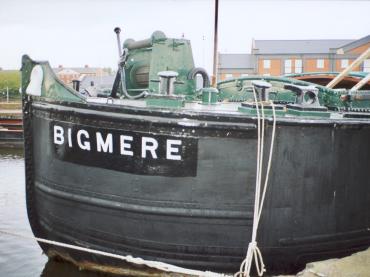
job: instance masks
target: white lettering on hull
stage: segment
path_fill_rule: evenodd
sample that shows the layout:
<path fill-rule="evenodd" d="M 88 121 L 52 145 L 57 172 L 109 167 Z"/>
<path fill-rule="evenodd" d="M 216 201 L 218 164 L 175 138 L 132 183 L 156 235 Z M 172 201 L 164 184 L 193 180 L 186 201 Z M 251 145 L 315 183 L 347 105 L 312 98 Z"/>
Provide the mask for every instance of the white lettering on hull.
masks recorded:
<path fill-rule="evenodd" d="M 181 160 L 181 156 L 179 155 L 175 155 L 175 153 L 179 153 L 179 148 L 173 146 L 179 146 L 182 144 L 181 140 L 171 140 L 169 139 L 165 142 L 167 143 L 166 148 L 167 149 L 166 154 L 166 158 L 169 160 Z"/>
<path fill-rule="evenodd" d="M 157 159 L 156 149 L 158 148 L 158 143 L 156 139 L 149 137 L 142 137 L 142 149 L 141 154 L 142 158 L 146 158 L 147 156 L 147 154 L 148 150 L 151 154 L 153 159 Z"/>
<path fill-rule="evenodd" d="M 120 154 L 122 155 L 133 156 L 133 151 L 129 150 L 131 149 L 131 142 L 133 141 L 133 137 L 131 136 L 120 135 Z M 130 143 L 125 142 L 127 141 L 130 141 Z"/>
<path fill-rule="evenodd" d="M 58 126 L 55 125 L 54 128 L 54 143 L 60 145 L 62 145 L 64 142 L 64 129 L 62 127 Z"/>
<path fill-rule="evenodd" d="M 68 128 L 68 145 L 71 149 L 72 145 L 72 133 L 71 128 Z"/>
<path fill-rule="evenodd" d="M 120 135 L 116 137 L 119 139 L 119 153 L 124 156 L 130 156 L 139 155 L 145 159 L 147 158 L 158 159 L 159 140 L 164 143 L 165 153 L 161 154 L 166 156 L 162 157 L 168 160 L 182 161 L 181 152 L 182 141 L 179 139 L 158 139 L 151 137 L 144 136 L 139 138 L 127 135 Z M 63 127 L 54 124 L 53 131 L 53 138 L 54 144 L 59 145 L 67 144 L 69 148 L 73 148 L 73 142 L 77 140 L 77 146 L 82 150 L 91 151 L 91 141 L 95 149 L 94 141 L 96 144 L 96 151 L 106 153 L 114 153 L 114 142 L 116 135 L 114 137 L 112 133 L 104 134 L 100 132 L 92 132 L 91 134 L 96 137 L 90 137 L 89 131 L 82 129 L 78 130 L 77 133 L 72 133 L 72 128 L 67 128 L 66 133 Z M 142 147 L 134 147 L 135 143 L 140 143 Z M 134 151 L 142 151 L 139 153 L 134 153 Z"/>
<path fill-rule="evenodd" d="M 100 152 L 104 151 L 103 152 L 105 153 L 110 152 L 108 153 L 113 153 L 113 138 L 111 133 L 107 134 L 106 139 L 104 142 L 101 132 L 96 132 L 96 133 L 97 151 Z"/>
<path fill-rule="evenodd" d="M 80 149 L 90 151 L 91 149 L 90 142 L 88 140 L 84 140 L 84 142 L 82 142 L 82 135 L 86 138 L 84 139 L 89 139 L 89 133 L 85 130 L 79 130 L 77 133 L 77 137 L 78 147 L 79 145 Z"/>

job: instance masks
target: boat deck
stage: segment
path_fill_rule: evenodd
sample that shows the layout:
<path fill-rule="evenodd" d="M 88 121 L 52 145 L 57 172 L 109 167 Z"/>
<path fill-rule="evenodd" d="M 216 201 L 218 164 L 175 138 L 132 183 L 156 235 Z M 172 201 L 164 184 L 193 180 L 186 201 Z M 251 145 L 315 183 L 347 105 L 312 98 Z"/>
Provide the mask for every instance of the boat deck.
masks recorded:
<path fill-rule="evenodd" d="M 238 110 L 241 106 L 241 102 L 220 102 L 216 104 L 210 105 L 203 104 L 199 102 L 193 101 L 195 102 L 186 102 L 185 105 L 181 110 L 191 112 L 213 114 L 217 114 L 234 116 L 238 116 L 249 115 Z M 148 108 L 146 101 L 140 100 L 118 99 L 95 97 L 86 98 L 87 103 L 102 104 L 117 106 L 123 106 L 137 108 Z M 330 119 L 335 120 L 344 120 L 353 121 L 354 119 L 357 121 L 368 121 L 370 117 L 370 113 L 362 112 L 354 112 L 356 111 L 346 112 L 328 111 L 331 116 L 323 118 L 326 120 Z M 287 113 L 282 116 L 277 113 L 276 116 L 287 120 L 292 119 L 296 120 L 297 119 L 296 115 L 291 115 Z M 311 116 L 313 117 L 303 116 L 302 121 L 313 119 L 319 119 L 319 117 Z M 272 117 L 271 111 L 270 113 L 265 113 L 265 117 L 270 118 Z M 166 110 L 166 107 L 157 107 L 162 110 Z M 174 110 L 173 108 L 168 107 L 167 110 L 169 111 Z M 152 106 L 149 108 L 157 108 Z M 283 109 L 286 111 L 286 108 Z"/>

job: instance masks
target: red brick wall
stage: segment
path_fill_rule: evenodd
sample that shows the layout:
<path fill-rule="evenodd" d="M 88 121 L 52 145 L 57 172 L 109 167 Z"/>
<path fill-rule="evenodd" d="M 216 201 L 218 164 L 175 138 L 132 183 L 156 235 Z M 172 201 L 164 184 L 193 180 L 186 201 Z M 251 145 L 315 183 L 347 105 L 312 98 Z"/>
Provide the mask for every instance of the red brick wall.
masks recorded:
<path fill-rule="evenodd" d="M 264 58 L 259 58 L 258 61 L 258 75 L 269 74 L 272 76 L 278 76 L 282 74 L 281 69 L 281 60 L 279 59 L 269 59 L 270 61 L 270 69 L 265 69 L 263 66 L 264 60 L 268 60 Z"/>

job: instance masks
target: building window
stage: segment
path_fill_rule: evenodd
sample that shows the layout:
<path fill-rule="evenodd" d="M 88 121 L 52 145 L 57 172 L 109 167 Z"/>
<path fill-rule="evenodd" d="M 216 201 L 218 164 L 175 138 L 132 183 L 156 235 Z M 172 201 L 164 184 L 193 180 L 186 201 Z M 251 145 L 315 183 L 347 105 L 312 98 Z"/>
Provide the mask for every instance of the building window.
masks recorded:
<path fill-rule="evenodd" d="M 290 60 L 285 60 L 284 65 L 284 73 L 292 73 L 292 60 L 288 59 Z"/>
<path fill-rule="evenodd" d="M 264 76 L 270 76 L 270 74 L 269 73 L 265 73 L 265 74 L 262 75 Z"/>
<path fill-rule="evenodd" d="M 370 59 L 366 59 L 363 64 L 363 71 L 366 72 L 370 72 Z"/>
<path fill-rule="evenodd" d="M 226 75 L 225 73 L 225 78 L 226 80 L 229 79 L 233 78 L 233 74 L 229 73 L 227 73 Z"/>
<path fill-rule="evenodd" d="M 246 77 L 250 74 L 244 73 L 243 73 L 242 72 L 241 77 Z"/>
<path fill-rule="evenodd" d="M 302 60 L 300 59 L 296 59 L 295 62 L 295 73 L 302 73 L 303 69 L 302 64 Z"/>
<path fill-rule="evenodd" d="M 318 69 L 323 69 L 324 67 L 324 60 L 322 59 L 317 59 L 316 66 Z"/>
<path fill-rule="evenodd" d="M 271 61 L 269 60 L 263 60 L 263 68 L 266 69 L 270 69 L 271 65 Z"/>
<path fill-rule="evenodd" d="M 342 59 L 341 62 L 341 68 L 347 68 L 349 64 L 349 60 L 347 59 Z"/>

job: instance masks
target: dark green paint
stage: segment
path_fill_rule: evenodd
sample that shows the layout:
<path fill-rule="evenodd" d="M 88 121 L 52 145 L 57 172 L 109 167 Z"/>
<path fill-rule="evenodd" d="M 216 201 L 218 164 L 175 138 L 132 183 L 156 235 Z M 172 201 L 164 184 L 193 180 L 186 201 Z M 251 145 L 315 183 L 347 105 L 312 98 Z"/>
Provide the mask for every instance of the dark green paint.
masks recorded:
<path fill-rule="evenodd" d="M 212 104 L 216 104 L 218 101 L 218 90 L 215 88 L 209 87 L 211 88 L 203 88 L 201 92 L 202 94 L 202 104 L 210 105 Z"/>
<path fill-rule="evenodd" d="M 319 111 L 304 111 L 293 109 L 287 108 L 287 115 L 301 116 L 310 117 L 330 117 L 331 112 Z"/>
<path fill-rule="evenodd" d="M 85 102 L 85 98 L 80 94 L 75 91 L 71 88 L 65 85 L 58 79 L 50 66 L 49 62 L 38 62 L 31 60 L 29 56 L 25 55 L 22 58 L 22 92 L 25 92 L 30 81 L 30 77 L 32 70 L 36 65 L 40 65 L 43 70 L 43 78 L 41 94 L 41 98 L 44 98 L 49 101 L 61 101 L 78 102 L 80 103 Z"/>
<path fill-rule="evenodd" d="M 184 99 L 170 98 L 163 96 L 165 97 L 161 97 L 151 98 L 146 99 L 146 105 L 149 107 L 154 107 L 173 108 L 181 108 L 185 106 L 185 101 Z"/>
<path fill-rule="evenodd" d="M 174 71 L 178 73 L 177 81 L 183 82 L 183 84 L 176 84 L 175 89 L 175 94 L 180 95 L 186 95 L 195 98 L 195 80 L 189 80 L 188 77 L 189 72 L 194 68 L 194 63 L 190 41 L 185 39 L 177 39 L 162 37 L 158 39 L 152 38 L 156 36 L 153 33 L 151 41 L 139 48 L 128 50 L 128 56 L 125 68 L 127 90 L 133 95 L 138 94 L 145 90 L 154 93 L 159 93 L 158 82 L 154 82 L 158 79 L 158 72 L 165 71 Z M 148 74 L 148 84 L 144 85 L 140 85 L 137 81 L 136 74 L 145 68 L 145 74 Z M 124 45 L 129 45 L 126 41 Z"/>
<path fill-rule="evenodd" d="M 239 108 L 238 106 L 238 111 L 244 113 L 249 114 L 247 115 L 257 116 L 257 109 L 253 108 L 240 106 Z M 282 117 L 285 116 L 286 113 L 285 110 L 275 110 L 275 115 L 278 116 Z M 273 113 L 272 109 L 264 109 L 264 115 L 267 116 L 272 116 L 273 114 Z M 260 107 L 259 112 L 259 113 L 262 117 L 262 112 Z"/>

